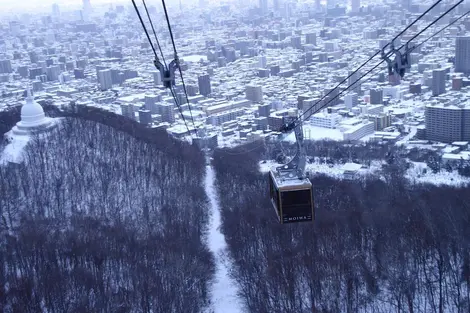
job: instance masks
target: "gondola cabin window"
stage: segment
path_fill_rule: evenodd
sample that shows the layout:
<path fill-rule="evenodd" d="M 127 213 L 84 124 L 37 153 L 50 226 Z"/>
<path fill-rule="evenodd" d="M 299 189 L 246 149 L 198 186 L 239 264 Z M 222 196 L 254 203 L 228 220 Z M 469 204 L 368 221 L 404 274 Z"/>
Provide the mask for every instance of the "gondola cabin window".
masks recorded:
<path fill-rule="evenodd" d="M 311 189 L 302 189 L 298 190 L 281 191 L 281 200 L 283 212 L 282 217 L 284 223 L 288 223 L 304 221 L 312 221 L 313 217 L 312 214 L 313 214 L 312 210 L 313 206 L 312 201 L 312 196 Z"/>

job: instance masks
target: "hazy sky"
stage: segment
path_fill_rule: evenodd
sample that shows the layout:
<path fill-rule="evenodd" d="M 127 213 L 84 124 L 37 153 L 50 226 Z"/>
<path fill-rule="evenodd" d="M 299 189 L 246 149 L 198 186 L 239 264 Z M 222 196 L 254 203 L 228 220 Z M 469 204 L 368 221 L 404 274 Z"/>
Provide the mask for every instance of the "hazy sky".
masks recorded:
<path fill-rule="evenodd" d="M 20 1 L 4 0 L 0 0 L 0 11 L 6 10 L 17 9 L 22 9 L 26 11 L 32 11 L 35 9 L 40 9 L 40 11 L 52 11 L 52 3 L 58 3 L 59 7 L 63 7 L 63 10 L 81 8 L 82 4 L 82 0 L 24 0 Z M 131 0 L 90 0 L 91 4 L 110 4 L 131 4 Z M 147 5 L 156 4 L 161 4 L 161 1 L 157 0 L 146 0 Z M 166 0 L 166 4 L 175 4 L 179 3 L 179 0 Z M 185 2 L 184 0 L 181 2 Z"/>

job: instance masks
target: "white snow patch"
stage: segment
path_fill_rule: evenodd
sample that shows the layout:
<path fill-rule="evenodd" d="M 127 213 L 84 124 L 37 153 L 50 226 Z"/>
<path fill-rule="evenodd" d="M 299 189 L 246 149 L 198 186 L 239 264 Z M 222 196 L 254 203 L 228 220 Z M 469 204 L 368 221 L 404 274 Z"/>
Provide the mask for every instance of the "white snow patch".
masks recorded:
<path fill-rule="evenodd" d="M 0 156 L 0 165 L 10 162 L 17 163 L 21 163 L 23 160 L 23 151 L 29 140 L 29 136 L 14 136 L 11 142 L 7 144 L 3 152 Z"/>
<path fill-rule="evenodd" d="M 202 58 L 205 61 L 207 61 L 207 56 L 203 55 L 187 55 L 189 56 L 180 57 L 180 59 L 182 59 L 186 62 L 195 62 L 193 63 L 199 62 Z"/>
<path fill-rule="evenodd" d="M 206 193 L 210 201 L 210 205 L 212 214 L 211 218 L 208 243 L 209 247 L 214 254 L 216 259 L 216 276 L 211 295 L 214 312 L 212 313 L 239 313 L 243 311 L 237 296 L 238 291 L 234 283 L 230 278 L 228 274 L 229 272 L 228 265 L 223 259 L 223 254 L 226 248 L 226 242 L 224 236 L 220 231 L 221 218 L 217 194 L 214 184 L 215 174 L 213 168 L 210 166 L 206 166 L 205 189 Z"/>
<path fill-rule="evenodd" d="M 221 148 L 234 148 L 238 146 L 247 143 L 241 141 L 236 134 L 224 137 L 220 132 L 218 135 L 218 146 Z"/>
<path fill-rule="evenodd" d="M 445 171 L 444 169 L 437 173 L 432 173 L 431 169 L 425 163 L 419 162 L 412 162 L 412 167 L 406 171 L 405 177 L 414 184 L 425 183 L 433 184 L 437 186 L 444 185 L 460 187 L 470 185 L 470 178 L 459 175 L 457 171 L 449 172 Z M 317 159 L 314 163 L 308 164 L 306 166 L 306 171 L 314 175 L 320 173 L 334 178 L 341 179 L 345 178 L 344 172 L 352 165 L 350 164 L 337 164 L 331 165 L 323 163 L 322 165 Z M 380 173 L 384 161 L 374 160 L 376 161 L 372 161 L 369 168 L 361 168 L 357 170 L 357 177 L 369 174 L 375 174 Z M 273 170 L 278 166 L 282 165 L 272 160 L 260 162 L 259 166 L 260 172 L 265 173 L 271 170 Z M 359 166 L 353 166 L 357 168 Z"/>
<path fill-rule="evenodd" d="M 433 173 L 426 163 L 422 162 L 412 162 L 413 166 L 409 169 L 406 174 L 406 178 L 415 183 L 426 183 L 433 184 L 438 186 L 443 185 L 448 185 L 452 186 L 461 187 L 466 186 L 470 184 L 470 178 L 464 177 L 460 175 L 457 171 L 448 172 L 443 169 L 437 173 Z"/>
<path fill-rule="evenodd" d="M 314 126 L 308 125 L 303 125 L 303 129 L 304 135 L 305 140 L 317 140 L 328 139 L 333 140 L 340 141 L 344 139 L 343 134 L 339 129 L 333 129 Z M 287 141 L 294 143 L 295 141 L 295 133 L 291 133 L 282 140 Z"/>
<path fill-rule="evenodd" d="M 416 135 L 417 131 L 417 127 L 410 127 L 410 129 L 409 134 L 404 137 L 404 138 L 397 142 L 397 145 L 403 145 L 408 143 L 411 139 L 412 138 Z"/>
<path fill-rule="evenodd" d="M 357 168 L 362 165 L 349 163 L 345 164 L 331 164 L 321 163 L 317 160 L 313 163 L 308 163 L 306 166 L 306 172 L 310 172 L 312 174 L 322 174 L 339 179 L 343 179 L 345 170 L 351 169 L 351 167 Z M 369 168 L 360 168 L 356 171 L 359 176 L 373 173 L 379 171 L 381 168 L 382 162 L 378 161 L 372 161 Z M 268 160 L 259 164 L 260 172 L 265 173 L 270 170 L 274 170 L 278 166 L 282 165 L 272 160 Z"/>

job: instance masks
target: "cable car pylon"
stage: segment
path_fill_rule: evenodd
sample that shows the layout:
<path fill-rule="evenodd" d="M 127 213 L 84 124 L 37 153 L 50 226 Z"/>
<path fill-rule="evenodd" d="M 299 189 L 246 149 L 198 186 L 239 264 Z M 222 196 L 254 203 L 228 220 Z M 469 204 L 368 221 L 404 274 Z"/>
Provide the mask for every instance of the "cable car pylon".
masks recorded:
<path fill-rule="evenodd" d="M 311 183 L 305 172 L 306 162 L 306 153 L 304 145 L 304 137 L 302 123 L 298 117 L 294 117 L 286 116 L 284 120 L 283 134 L 293 130 L 295 135 L 297 151 L 293 158 L 287 164 L 277 167 L 274 171 L 270 170 L 269 176 L 270 194 L 271 201 L 279 221 L 281 224 L 288 223 L 308 221 L 314 221 L 314 213 L 313 188 Z M 289 125 L 295 125 L 292 129 Z"/>

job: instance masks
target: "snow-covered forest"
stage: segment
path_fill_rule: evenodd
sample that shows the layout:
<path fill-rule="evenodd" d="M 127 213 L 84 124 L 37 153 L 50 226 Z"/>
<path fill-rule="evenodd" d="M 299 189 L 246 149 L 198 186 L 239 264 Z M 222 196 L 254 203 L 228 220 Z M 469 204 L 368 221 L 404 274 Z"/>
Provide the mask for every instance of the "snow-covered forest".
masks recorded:
<path fill-rule="evenodd" d="M 20 114 L 21 106 L 13 106 L 0 112 L 0 154 L 3 149 L 3 147 L 5 144 L 5 139 L 3 135 L 5 133 L 11 130 L 11 129 L 20 119 Z"/>
<path fill-rule="evenodd" d="M 406 162 L 395 156 L 395 149 L 364 147 L 355 151 L 371 157 L 389 154 L 383 180 L 373 176 L 354 181 L 338 180 L 318 174 L 313 178 L 316 218 L 315 223 L 279 225 L 266 192 L 268 185 L 267 176 L 258 172 L 258 164 L 262 157 L 275 158 L 275 148 L 254 143 L 236 149 L 215 151 L 214 160 L 222 219 L 222 231 L 225 235 L 233 265 L 232 277 L 236 280 L 243 300 L 250 312 L 277 312 L 282 313 L 317 312 L 468 312 L 470 301 L 470 201 L 469 188 L 444 187 L 410 184 L 402 175 Z M 317 155 L 330 144 L 339 155 L 347 155 L 350 148 L 331 143 L 317 147 Z"/>
<path fill-rule="evenodd" d="M 66 115 L 60 125 L 44 140 L 34 136 L 25 150 L 25 164 L 0 166 L 0 302 L 1 312 L 211 312 L 221 312 L 229 308 L 237 312 L 277 313 L 382 312 L 468 312 L 470 308 L 470 203 L 469 188 L 414 183 L 404 176 L 411 162 L 425 162 L 432 171 L 449 170 L 440 162 L 437 152 L 374 144 L 355 145 L 335 142 L 306 142 L 309 160 L 315 158 L 327 163 L 357 162 L 366 165 L 381 159 L 383 164 L 380 173 L 372 173 L 354 181 L 337 179 L 315 172 L 313 178 L 316 218 L 314 223 L 279 225 L 269 200 L 267 177 L 258 170 L 261 160 L 282 160 L 295 152 L 292 146 L 275 143 L 261 144 L 257 142 L 233 149 L 219 149 L 214 152 L 215 191 L 210 166 L 206 169 L 204 156 L 197 148 L 171 138 L 162 130 L 149 129 L 124 117 L 94 108 L 79 107 L 65 113 L 49 108 L 49 114 Z M 13 110 L 6 115 L 0 115 L 1 132 L 10 129 L 19 117 L 19 111 Z M 221 236 L 209 238 L 218 233 L 218 214 L 211 220 L 210 211 L 220 206 Z M 468 169 L 468 164 L 463 162 L 455 168 L 463 176 Z M 223 254 L 227 267 L 221 266 L 219 253 Z M 238 290 L 239 301 L 228 295 Z"/>
<path fill-rule="evenodd" d="M 120 123 L 120 131 L 93 121 L 76 118 L 67 118 L 44 140 L 32 138 L 25 152 L 26 164 L 0 166 L 0 265 L 0 312 L 201 312 L 209 303 L 209 286 L 215 271 L 214 258 L 206 244 L 209 218 L 208 203 L 203 184 L 205 169 L 204 157 L 195 148 L 172 139 L 162 133 L 145 137 L 136 126 L 131 129 L 126 128 L 134 123 Z M 103 118 L 108 125 L 113 118 L 103 113 Z M 100 120 L 99 116 L 95 114 L 93 119 Z"/>

